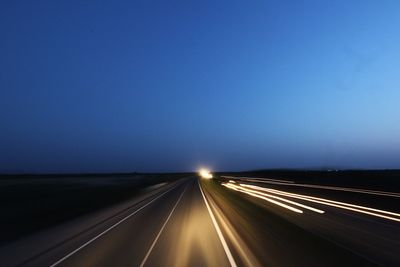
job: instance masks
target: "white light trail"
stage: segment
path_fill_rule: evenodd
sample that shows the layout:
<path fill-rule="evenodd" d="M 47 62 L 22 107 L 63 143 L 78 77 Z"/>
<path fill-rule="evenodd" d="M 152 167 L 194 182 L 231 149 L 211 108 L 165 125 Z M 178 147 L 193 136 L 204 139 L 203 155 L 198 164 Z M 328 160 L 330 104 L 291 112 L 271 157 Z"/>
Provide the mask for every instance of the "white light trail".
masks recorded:
<path fill-rule="evenodd" d="M 247 179 L 245 181 L 261 183 L 273 184 L 298 187 L 313 188 L 331 190 L 349 192 L 360 193 L 376 195 L 379 195 L 391 197 L 400 197 L 400 194 L 395 192 L 390 192 L 371 190 L 366 189 L 350 188 L 343 187 L 325 186 L 320 185 L 304 184 L 297 184 L 293 182 L 291 183 L 286 181 L 282 181 L 270 179 L 257 179 L 246 177 L 242 177 Z"/>
<path fill-rule="evenodd" d="M 303 213 L 303 211 L 299 209 L 295 208 L 280 202 L 258 194 L 253 193 L 248 190 L 242 188 L 238 188 L 235 186 L 231 184 L 223 184 L 223 186 L 227 187 L 234 190 L 245 193 L 252 196 L 262 199 L 263 199 L 274 204 L 282 207 L 288 209 L 297 213 Z"/>
<path fill-rule="evenodd" d="M 244 179 L 248 180 L 253 179 L 256 181 L 262 180 L 269 181 L 277 182 L 288 183 L 294 183 L 294 181 L 287 180 L 275 179 L 266 178 L 250 177 L 243 177 L 227 176 L 221 176 L 222 178 L 235 179 L 237 180 Z"/>
<path fill-rule="evenodd" d="M 319 209 L 314 208 L 306 205 L 283 198 L 269 194 L 261 192 L 254 190 L 246 189 L 242 187 L 240 187 L 236 185 L 230 185 L 233 187 L 237 188 L 237 189 L 245 191 L 263 196 L 265 197 L 277 199 L 284 202 L 306 209 L 322 214 L 324 213 L 324 211 Z"/>
<path fill-rule="evenodd" d="M 400 214 L 383 210 L 353 204 L 342 202 L 321 198 L 306 195 L 296 194 L 292 193 L 273 189 L 265 188 L 257 186 L 244 184 L 240 184 L 241 187 L 256 189 L 261 191 L 268 192 L 280 195 L 312 202 L 325 205 L 353 211 L 378 217 L 399 222 L 400 222 L 399 218 L 383 215 L 384 214 L 400 217 Z"/>

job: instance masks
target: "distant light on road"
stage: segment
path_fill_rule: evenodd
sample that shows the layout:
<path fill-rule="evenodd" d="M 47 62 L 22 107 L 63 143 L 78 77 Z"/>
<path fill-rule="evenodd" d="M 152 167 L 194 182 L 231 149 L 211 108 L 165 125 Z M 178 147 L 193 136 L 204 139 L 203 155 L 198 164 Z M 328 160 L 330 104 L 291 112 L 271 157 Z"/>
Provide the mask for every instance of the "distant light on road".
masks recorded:
<path fill-rule="evenodd" d="M 212 179 L 213 177 L 213 176 L 209 170 L 205 169 L 201 169 L 199 172 L 199 175 L 203 178 L 208 179 Z"/>

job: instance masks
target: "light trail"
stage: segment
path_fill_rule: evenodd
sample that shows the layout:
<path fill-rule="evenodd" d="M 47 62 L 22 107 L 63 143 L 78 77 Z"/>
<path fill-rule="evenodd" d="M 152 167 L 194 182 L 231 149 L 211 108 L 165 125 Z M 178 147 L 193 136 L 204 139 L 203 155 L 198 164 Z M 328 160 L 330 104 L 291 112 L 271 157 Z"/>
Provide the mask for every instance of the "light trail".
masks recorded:
<path fill-rule="evenodd" d="M 321 214 L 325 213 L 325 211 L 318 209 L 296 202 L 283 198 L 269 194 L 253 190 L 242 188 L 239 186 L 231 184 L 229 184 L 231 189 L 232 188 L 234 187 L 236 188 L 240 190 L 241 190 L 259 195 L 269 198 L 272 198 L 277 199 L 284 202 L 289 203 L 296 206 L 316 212 Z"/>
<path fill-rule="evenodd" d="M 221 176 L 221 177 L 230 179 L 234 179 L 238 180 L 243 179 L 254 179 L 255 181 L 262 180 L 277 182 L 288 183 L 294 183 L 294 181 L 286 180 L 275 179 L 265 178 L 249 177 L 243 177 L 227 176 Z"/>
<path fill-rule="evenodd" d="M 262 196 L 259 194 L 253 193 L 248 190 L 241 188 L 236 188 L 234 185 L 230 184 L 223 184 L 223 186 L 224 186 L 237 191 L 242 192 L 255 197 L 266 200 L 267 201 L 282 207 L 288 209 L 297 213 L 303 213 L 303 211 L 299 209 L 295 208 L 275 200 L 269 198 L 264 196 Z"/>
<path fill-rule="evenodd" d="M 396 216 L 400 217 L 400 213 L 391 212 L 383 210 L 368 207 L 364 206 L 357 205 L 344 202 L 336 201 L 333 200 L 316 197 L 311 196 L 292 193 L 278 190 L 254 186 L 255 185 L 239 184 L 242 186 L 269 192 L 279 194 L 277 193 L 283 194 L 289 196 L 295 196 L 302 197 L 313 200 L 317 200 L 335 204 L 347 206 L 356 208 L 363 209 L 380 213 Z"/>
<path fill-rule="evenodd" d="M 393 197 L 400 197 L 400 194 L 395 192 L 390 192 L 371 190 L 366 189 L 350 188 L 343 187 L 325 186 L 320 185 L 304 184 L 297 184 L 293 182 L 292 183 L 279 181 L 280 180 L 274 180 L 270 179 L 266 180 L 262 180 L 246 177 L 242 177 L 247 179 L 246 180 L 246 181 L 253 182 L 264 183 L 282 185 L 301 187 L 310 188 L 314 188 L 331 190 L 349 192 L 362 193 L 366 194 L 379 195 Z"/>
<path fill-rule="evenodd" d="M 244 184 L 239 185 L 246 188 L 259 189 L 257 190 L 273 193 L 280 195 L 308 201 L 316 203 L 339 208 L 349 210 L 382 218 L 395 221 L 400 222 L 399 218 L 383 215 L 384 214 L 388 214 L 394 216 L 400 217 L 400 214 L 383 210 L 357 205 L 352 204 L 343 202 L 335 201 L 327 199 L 310 196 L 306 195 L 296 194 L 288 192 L 273 189 L 265 188 L 257 186 Z"/>

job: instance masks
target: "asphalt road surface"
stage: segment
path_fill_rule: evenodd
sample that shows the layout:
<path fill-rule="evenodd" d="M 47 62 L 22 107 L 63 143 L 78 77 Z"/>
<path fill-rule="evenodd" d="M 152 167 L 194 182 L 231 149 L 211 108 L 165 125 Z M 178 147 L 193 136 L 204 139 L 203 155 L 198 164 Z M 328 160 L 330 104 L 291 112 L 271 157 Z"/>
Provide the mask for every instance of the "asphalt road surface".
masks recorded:
<path fill-rule="evenodd" d="M 334 187 L 328 188 L 318 185 L 297 184 L 291 181 L 260 179 L 252 177 L 223 177 L 219 179 L 201 179 L 190 177 L 164 186 L 130 201 L 35 235 L 0 248 L 0 266 L 222 266 L 400 266 L 400 215 L 396 209 L 399 205 L 400 195 L 396 193 Z"/>

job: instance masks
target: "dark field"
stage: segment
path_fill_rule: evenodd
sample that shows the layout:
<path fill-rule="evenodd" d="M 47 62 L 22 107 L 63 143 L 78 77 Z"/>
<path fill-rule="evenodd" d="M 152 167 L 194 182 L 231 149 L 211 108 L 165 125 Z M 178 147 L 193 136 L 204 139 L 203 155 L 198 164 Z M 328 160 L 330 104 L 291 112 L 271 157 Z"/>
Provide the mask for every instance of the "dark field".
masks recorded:
<path fill-rule="evenodd" d="M 74 175 L 70 176 L 50 175 L 6 175 L 0 176 L 0 245 L 4 244 L 37 231 L 50 227 L 79 216 L 123 201 L 141 193 L 168 182 L 187 176 L 187 174 L 117 174 L 113 175 Z"/>

